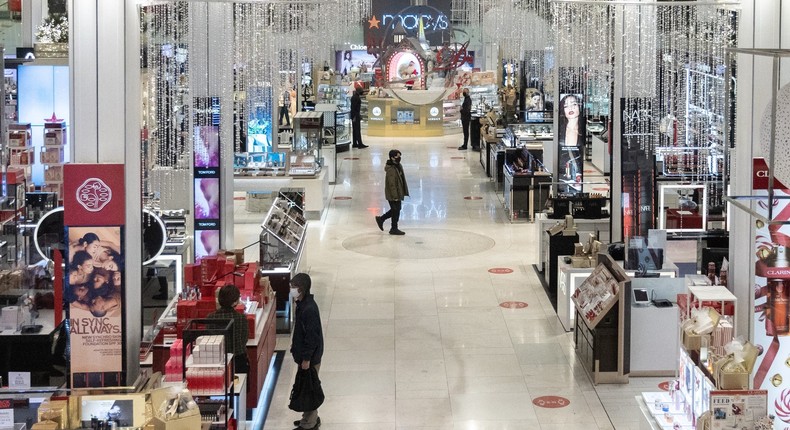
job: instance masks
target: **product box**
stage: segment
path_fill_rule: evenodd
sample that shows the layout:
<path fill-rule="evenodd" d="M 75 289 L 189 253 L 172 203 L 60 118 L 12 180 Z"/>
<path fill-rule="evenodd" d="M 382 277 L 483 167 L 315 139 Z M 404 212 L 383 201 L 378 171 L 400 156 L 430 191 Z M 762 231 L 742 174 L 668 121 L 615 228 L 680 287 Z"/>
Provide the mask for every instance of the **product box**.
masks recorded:
<path fill-rule="evenodd" d="M 587 256 L 571 256 L 571 268 L 588 268 L 592 267 L 591 257 Z"/>
<path fill-rule="evenodd" d="M 31 426 L 31 430 L 60 430 L 61 428 L 57 422 L 51 421 L 41 421 L 37 423 L 36 423 Z"/>
<path fill-rule="evenodd" d="M 708 342 L 706 343 L 710 344 L 710 335 L 706 334 L 700 335 L 691 333 L 690 330 L 683 330 L 682 343 L 684 347 L 687 351 L 696 350 L 696 351 L 700 350 L 702 343 L 702 337 L 707 338 Z"/>
<path fill-rule="evenodd" d="M 154 412 L 154 416 L 151 421 L 155 430 L 192 430 L 201 428 L 201 419 L 199 410 L 197 408 L 183 413 L 176 417 L 166 419 L 158 414 L 162 403 L 167 401 L 170 394 L 170 388 L 161 388 L 150 392 L 151 406 Z"/>
<path fill-rule="evenodd" d="M 720 359 L 715 361 L 713 367 L 713 375 L 717 389 L 730 390 L 744 390 L 749 388 L 749 377 L 752 371 L 758 355 L 759 351 L 755 346 L 747 342 L 743 348 L 743 360 L 740 364 L 735 362 L 733 355 L 729 355 Z"/>

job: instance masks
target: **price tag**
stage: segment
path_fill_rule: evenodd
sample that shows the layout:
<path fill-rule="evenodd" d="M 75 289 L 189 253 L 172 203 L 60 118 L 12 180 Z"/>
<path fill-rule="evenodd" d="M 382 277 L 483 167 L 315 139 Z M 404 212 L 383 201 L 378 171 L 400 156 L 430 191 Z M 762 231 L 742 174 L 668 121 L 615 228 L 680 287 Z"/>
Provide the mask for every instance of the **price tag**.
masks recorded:
<path fill-rule="evenodd" d="M 10 389 L 29 389 L 31 386 L 31 376 L 30 372 L 9 372 L 9 379 L 8 384 Z"/>
<path fill-rule="evenodd" d="M 14 429 L 14 409 L 0 409 L 0 429 Z"/>

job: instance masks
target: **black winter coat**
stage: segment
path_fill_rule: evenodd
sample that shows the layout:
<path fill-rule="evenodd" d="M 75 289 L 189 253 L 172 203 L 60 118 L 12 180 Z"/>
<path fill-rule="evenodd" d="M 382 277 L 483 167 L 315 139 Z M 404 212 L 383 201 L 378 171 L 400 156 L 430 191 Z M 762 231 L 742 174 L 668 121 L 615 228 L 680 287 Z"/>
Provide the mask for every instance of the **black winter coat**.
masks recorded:
<path fill-rule="evenodd" d="M 302 300 L 297 301 L 295 321 L 291 349 L 291 353 L 295 362 L 300 363 L 305 360 L 309 360 L 311 365 L 320 364 L 323 351 L 324 344 L 319 310 L 312 294 L 305 296 Z"/>

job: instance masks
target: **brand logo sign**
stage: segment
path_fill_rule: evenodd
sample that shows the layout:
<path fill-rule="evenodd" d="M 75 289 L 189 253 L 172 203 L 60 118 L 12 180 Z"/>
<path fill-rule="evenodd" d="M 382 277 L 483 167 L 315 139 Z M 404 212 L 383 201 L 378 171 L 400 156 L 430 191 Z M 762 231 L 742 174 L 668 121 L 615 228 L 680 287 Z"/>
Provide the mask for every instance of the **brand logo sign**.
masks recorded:
<path fill-rule="evenodd" d="M 382 112 L 380 107 L 374 107 L 372 110 L 373 115 L 376 116 L 381 116 Z"/>
<path fill-rule="evenodd" d="M 92 212 L 100 212 L 112 199 L 112 190 L 105 182 L 98 178 L 88 178 L 77 188 L 76 192 L 77 202 L 86 210 Z"/>
<path fill-rule="evenodd" d="M 430 115 L 435 117 L 436 116 L 439 114 L 439 109 L 436 107 L 432 107 L 430 110 Z"/>

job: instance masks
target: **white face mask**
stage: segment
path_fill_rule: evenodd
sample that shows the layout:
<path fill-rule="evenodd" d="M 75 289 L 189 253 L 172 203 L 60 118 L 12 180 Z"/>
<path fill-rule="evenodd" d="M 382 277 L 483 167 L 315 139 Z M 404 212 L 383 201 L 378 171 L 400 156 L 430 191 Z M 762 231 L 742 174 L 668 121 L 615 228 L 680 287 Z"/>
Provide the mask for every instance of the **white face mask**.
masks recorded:
<path fill-rule="evenodd" d="M 300 295 L 298 288 L 290 288 L 290 294 L 294 299 L 298 299 Z"/>

